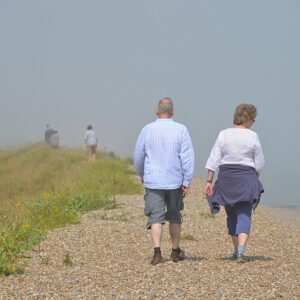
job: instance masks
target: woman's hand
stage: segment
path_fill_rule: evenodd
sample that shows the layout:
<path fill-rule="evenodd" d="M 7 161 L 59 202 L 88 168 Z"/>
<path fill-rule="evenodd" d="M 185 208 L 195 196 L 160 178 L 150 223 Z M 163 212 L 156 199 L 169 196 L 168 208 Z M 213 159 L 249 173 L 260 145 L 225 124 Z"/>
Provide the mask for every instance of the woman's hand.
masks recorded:
<path fill-rule="evenodd" d="M 211 182 L 206 182 L 206 183 L 205 187 L 204 192 L 206 195 L 207 196 L 211 196 L 213 191 L 213 187 Z"/>
<path fill-rule="evenodd" d="M 206 195 L 207 196 L 211 196 L 213 192 L 213 186 L 212 184 L 214 175 L 214 171 L 213 171 L 209 169 L 208 172 L 206 183 L 204 190 L 204 192 Z"/>

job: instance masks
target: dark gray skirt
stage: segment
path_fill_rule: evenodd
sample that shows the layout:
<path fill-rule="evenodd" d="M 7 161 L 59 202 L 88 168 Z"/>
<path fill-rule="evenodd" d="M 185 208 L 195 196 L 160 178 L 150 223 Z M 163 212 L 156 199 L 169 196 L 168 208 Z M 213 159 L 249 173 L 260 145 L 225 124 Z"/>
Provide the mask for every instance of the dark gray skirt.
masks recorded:
<path fill-rule="evenodd" d="M 259 203 L 261 195 L 264 191 L 262 184 L 258 178 L 256 171 L 253 167 L 235 164 L 226 164 L 219 167 L 219 172 L 217 180 L 213 188 L 213 194 L 207 198 L 212 212 L 213 213 L 217 213 L 220 209 L 220 205 L 234 204 L 238 202 L 246 201 L 252 202 L 254 210 Z"/>

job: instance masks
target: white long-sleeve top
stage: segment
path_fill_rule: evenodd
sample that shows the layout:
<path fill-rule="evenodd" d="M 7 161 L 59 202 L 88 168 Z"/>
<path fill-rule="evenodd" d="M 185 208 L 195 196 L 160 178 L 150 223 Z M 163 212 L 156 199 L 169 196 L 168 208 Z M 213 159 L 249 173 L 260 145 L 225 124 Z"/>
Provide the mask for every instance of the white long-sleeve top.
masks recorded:
<path fill-rule="evenodd" d="M 249 129 L 243 128 L 228 128 L 220 132 L 216 141 L 212 149 L 209 157 L 206 164 L 206 169 L 216 171 L 220 165 L 227 164 L 238 164 L 250 166 L 255 168 L 259 174 L 263 168 L 265 164 L 265 160 L 263 154 L 262 148 L 257 134 L 253 131 Z"/>
<path fill-rule="evenodd" d="M 87 145 L 97 145 L 97 138 L 96 133 L 92 130 L 87 130 L 85 133 L 84 140 Z"/>

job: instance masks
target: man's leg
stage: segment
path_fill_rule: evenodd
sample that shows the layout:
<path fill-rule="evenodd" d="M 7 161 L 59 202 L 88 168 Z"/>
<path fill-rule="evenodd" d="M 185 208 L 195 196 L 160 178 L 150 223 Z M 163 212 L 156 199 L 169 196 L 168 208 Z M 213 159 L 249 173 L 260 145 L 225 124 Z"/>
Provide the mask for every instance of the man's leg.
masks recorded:
<path fill-rule="evenodd" d="M 151 232 L 154 245 L 154 254 L 152 259 L 151 262 L 152 265 L 156 265 L 163 262 L 162 256 L 161 253 L 161 245 L 163 230 L 163 225 L 159 223 L 157 223 L 151 225 Z"/>
<path fill-rule="evenodd" d="M 182 192 L 181 188 L 177 189 L 168 191 L 167 204 L 167 209 L 166 218 L 169 222 L 169 231 L 172 243 L 172 247 L 171 256 L 172 261 L 175 262 L 181 261 L 185 259 L 185 254 L 183 250 L 179 246 L 181 235 L 181 230 L 182 216 L 180 211 L 183 210 L 184 206 L 183 201 Z"/>
<path fill-rule="evenodd" d="M 163 231 L 162 224 L 158 223 L 151 225 L 151 232 L 154 245 L 155 248 L 159 247 L 159 248 L 161 247 L 161 243 Z"/>
<path fill-rule="evenodd" d="M 147 229 L 151 229 L 151 233 L 153 241 L 154 247 L 154 254 L 150 264 L 154 265 L 163 262 L 161 254 L 161 248 L 160 250 L 161 244 L 163 231 L 162 227 L 165 222 L 165 194 L 164 190 L 154 190 L 146 188 L 146 193 L 144 198 L 145 200 L 145 215 L 149 217 L 147 225 Z"/>
<path fill-rule="evenodd" d="M 185 259 L 185 254 L 184 252 L 179 246 L 181 234 L 181 224 L 174 223 L 170 222 L 169 226 L 169 230 L 172 243 L 172 247 L 171 256 L 172 261 L 175 262 L 181 261 Z"/>
<path fill-rule="evenodd" d="M 181 224 L 178 224 L 170 222 L 169 227 L 169 231 L 172 243 L 172 248 L 174 249 L 178 249 L 179 247 L 180 240 L 181 234 Z"/>

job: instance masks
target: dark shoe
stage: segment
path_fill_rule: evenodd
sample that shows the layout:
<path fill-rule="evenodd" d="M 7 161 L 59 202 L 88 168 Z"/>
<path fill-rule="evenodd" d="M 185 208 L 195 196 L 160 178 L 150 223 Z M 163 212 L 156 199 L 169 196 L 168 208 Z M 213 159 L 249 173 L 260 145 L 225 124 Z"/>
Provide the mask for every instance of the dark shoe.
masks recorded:
<path fill-rule="evenodd" d="M 246 261 L 246 259 L 243 253 L 238 253 L 237 256 L 237 263 L 245 263 Z"/>
<path fill-rule="evenodd" d="M 185 254 L 183 250 L 179 248 L 179 251 L 174 251 L 172 248 L 171 257 L 172 261 L 178 263 L 176 262 L 181 261 L 185 259 Z"/>
<path fill-rule="evenodd" d="M 155 253 L 150 263 L 153 265 L 156 265 L 163 262 L 163 260 L 160 252 L 156 252 L 158 253 Z"/>

